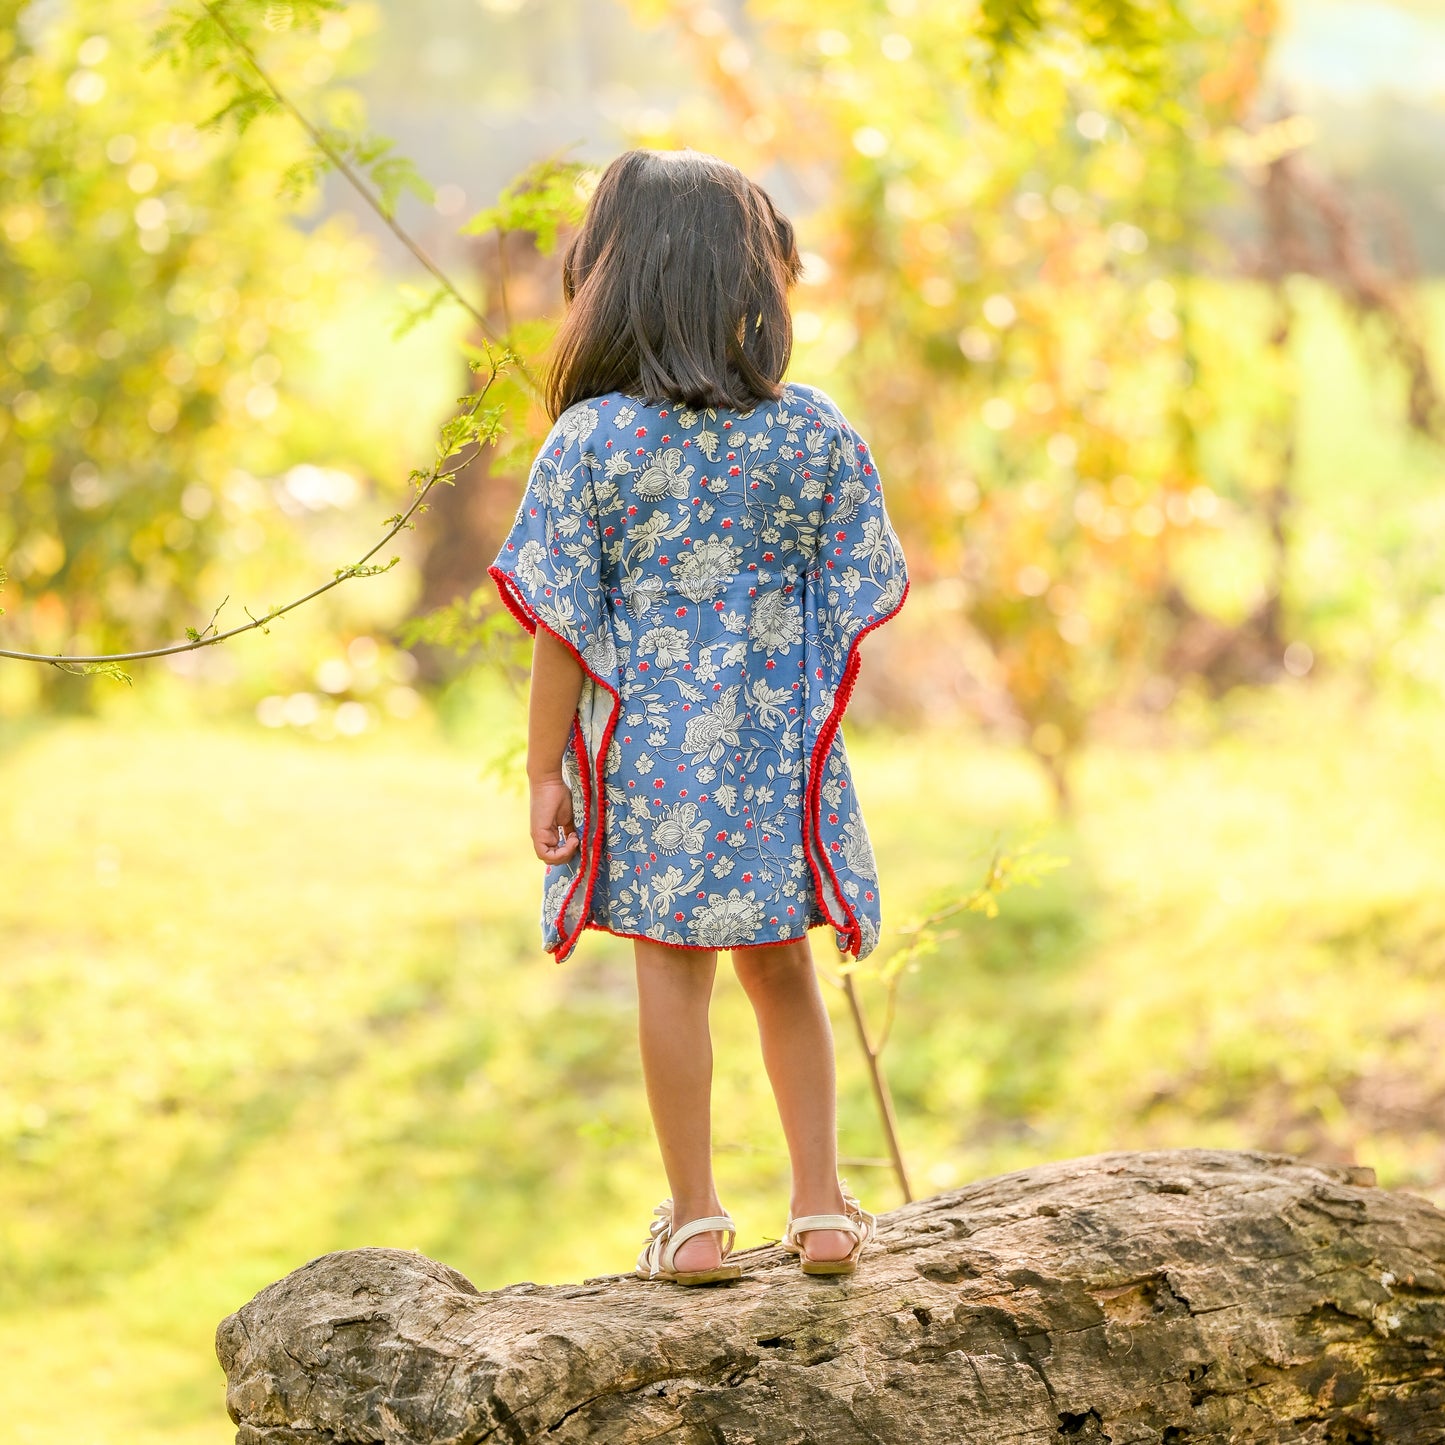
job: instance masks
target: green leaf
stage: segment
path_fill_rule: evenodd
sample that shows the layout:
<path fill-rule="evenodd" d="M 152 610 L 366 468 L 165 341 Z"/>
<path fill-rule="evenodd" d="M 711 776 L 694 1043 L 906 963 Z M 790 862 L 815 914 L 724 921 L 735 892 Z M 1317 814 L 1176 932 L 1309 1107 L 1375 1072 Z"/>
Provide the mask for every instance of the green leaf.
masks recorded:
<path fill-rule="evenodd" d="M 483 234 L 489 231 L 529 231 L 535 235 L 538 250 L 549 255 L 555 248 L 559 231 L 563 225 L 575 225 L 580 222 L 597 173 L 595 168 L 582 163 L 549 159 L 530 167 L 502 191 L 497 204 L 477 213 L 459 229 L 463 235 Z"/>

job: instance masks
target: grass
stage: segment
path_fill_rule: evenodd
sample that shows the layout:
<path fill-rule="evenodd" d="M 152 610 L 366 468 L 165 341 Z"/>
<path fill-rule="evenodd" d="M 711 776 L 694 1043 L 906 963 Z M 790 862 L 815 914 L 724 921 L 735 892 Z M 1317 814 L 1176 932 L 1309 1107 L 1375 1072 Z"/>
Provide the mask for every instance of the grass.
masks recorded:
<path fill-rule="evenodd" d="M 629 944 L 592 932 L 560 969 L 539 951 L 537 866 L 523 846 L 523 799 L 422 720 L 331 745 L 244 724 L 154 722 L 139 714 L 106 723 L 75 721 L 0 736 L 0 845 L 3 849 L 0 1138 L 0 1413 L 18 1445 L 217 1445 L 231 1438 L 211 1344 L 215 1323 L 259 1288 L 315 1254 L 365 1243 L 417 1248 L 457 1266 L 481 1285 L 572 1279 L 629 1266 L 662 1192 L 635 1056 Z M 1280 1148 L 1376 1165 L 1384 1182 L 1445 1199 L 1445 899 L 1445 732 L 1438 712 L 1347 700 L 1320 684 L 1238 699 L 1208 736 L 1151 750 L 1101 743 L 1082 760 L 1076 821 L 1052 821 L 1045 784 L 1021 754 L 960 734 L 849 733 L 849 746 L 885 878 L 885 928 L 973 885 L 993 836 L 1031 830 L 1071 864 L 1039 888 L 1008 894 L 998 921 L 969 918 L 906 983 L 887 1055 L 917 1188 L 927 1191 L 1044 1159 L 1108 1148 L 1202 1143 Z M 786 1199 L 785 1164 L 745 1000 L 724 968 L 716 1002 L 718 1172 L 747 1244 L 778 1232 Z M 864 1161 L 883 1154 L 861 1064 L 839 1012 L 843 1151 Z M 888 1171 L 857 1162 L 844 1170 L 877 1207 L 894 1199 Z"/>

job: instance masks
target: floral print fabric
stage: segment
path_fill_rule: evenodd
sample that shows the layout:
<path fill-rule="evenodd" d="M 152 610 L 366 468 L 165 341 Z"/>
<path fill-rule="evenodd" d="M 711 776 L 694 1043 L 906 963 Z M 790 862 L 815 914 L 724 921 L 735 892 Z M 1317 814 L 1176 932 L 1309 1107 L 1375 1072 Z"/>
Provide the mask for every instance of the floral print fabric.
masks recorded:
<path fill-rule="evenodd" d="M 790 383 L 779 400 L 744 412 L 652 405 L 618 392 L 574 405 L 558 419 L 536 459 L 512 528 L 490 570 L 505 602 L 530 632 L 543 624 L 575 652 L 586 673 L 562 772 L 573 794 L 581 847 L 568 862 L 545 869 L 541 920 L 544 947 L 563 961 L 587 926 L 682 946 L 722 948 L 786 941 L 827 923 L 835 927 L 839 948 L 861 959 L 877 944 L 880 918 L 877 869 L 839 727 L 858 666 L 857 641 L 900 609 L 908 588 L 906 564 L 868 447 L 824 392 Z"/>

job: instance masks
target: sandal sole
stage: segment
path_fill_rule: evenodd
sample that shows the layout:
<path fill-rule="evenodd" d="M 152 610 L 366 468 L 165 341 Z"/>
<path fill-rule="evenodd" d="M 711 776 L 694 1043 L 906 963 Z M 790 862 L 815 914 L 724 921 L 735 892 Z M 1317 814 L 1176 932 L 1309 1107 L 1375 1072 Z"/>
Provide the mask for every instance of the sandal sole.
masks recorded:
<path fill-rule="evenodd" d="M 720 1268 L 715 1270 L 680 1273 L 661 1273 L 654 1275 L 646 1275 L 638 1272 L 636 1277 L 644 1282 L 655 1283 L 674 1283 L 687 1286 L 707 1285 L 737 1280 L 742 1277 L 741 1268 L 737 1266 Z"/>
<path fill-rule="evenodd" d="M 856 1273 L 856 1261 L 841 1260 L 839 1261 L 806 1261 L 801 1264 L 801 1273 L 811 1276 L 835 1276 L 850 1275 Z"/>

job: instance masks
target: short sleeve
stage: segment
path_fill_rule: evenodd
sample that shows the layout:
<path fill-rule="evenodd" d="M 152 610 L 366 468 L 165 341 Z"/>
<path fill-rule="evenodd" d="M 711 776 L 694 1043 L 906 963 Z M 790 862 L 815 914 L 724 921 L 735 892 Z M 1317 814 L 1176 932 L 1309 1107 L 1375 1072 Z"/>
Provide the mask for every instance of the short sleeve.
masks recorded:
<path fill-rule="evenodd" d="M 597 424 L 596 410 L 585 404 L 568 409 L 558 420 L 535 459 L 512 526 L 489 571 L 506 605 L 531 634 L 540 623 L 564 641 L 590 670 L 608 677 L 615 668 L 615 649 L 604 617 L 601 540 L 594 479 L 597 465 L 588 441 Z"/>
<path fill-rule="evenodd" d="M 903 549 L 887 511 L 882 480 L 868 444 L 851 424 L 838 415 L 838 430 L 829 465 L 819 546 L 827 628 L 844 659 L 848 649 L 864 634 L 899 610 L 909 581 Z"/>

